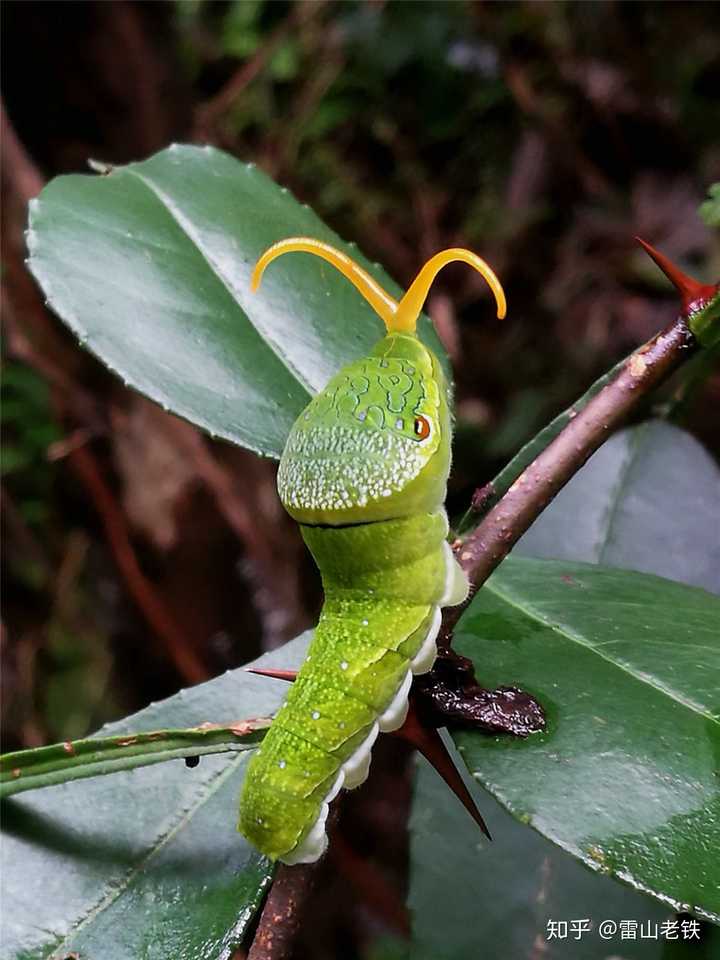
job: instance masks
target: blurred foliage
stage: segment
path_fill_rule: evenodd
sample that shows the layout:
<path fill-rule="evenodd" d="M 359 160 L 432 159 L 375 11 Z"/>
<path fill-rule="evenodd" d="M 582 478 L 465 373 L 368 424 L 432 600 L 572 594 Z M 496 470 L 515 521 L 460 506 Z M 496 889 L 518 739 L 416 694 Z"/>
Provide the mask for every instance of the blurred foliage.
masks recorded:
<path fill-rule="evenodd" d="M 709 198 L 701 204 L 699 212 L 703 220 L 709 227 L 720 228 L 720 183 L 714 183 L 709 190 Z"/>
<path fill-rule="evenodd" d="M 2 429 L 1 471 L 4 483 L 16 494 L 18 506 L 25 521 L 34 529 L 41 530 L 49 515 L 52 474 L 48 466 L 47 451 L 51 444 L 59 439 L 60 433 L 51 413 L 47 383 L 31 369 L 17 362 L 7 362 L 2 369 L 1 403 Z"/>
<path fill-rule="evenodd" d="M 62 529 L 68 519 L 56 515 L 54 497 L 55 472 L 48 457 L 61 435 L 52 413 L 48 384 L 29 367 L 9 360 L 2 370 L 2 439 L 3 516 L 6 527 L 5 617 L 25 640 L 5 662 L 7 688 L 5 707 L 12 730 L 13 721 L 25 717 L 23 739 L 39 742 L 56 737 L 64 738 L 84 733 L 98 719 L 97 706 L 109 694 L 106 688 L 110 661 L 106 633 L 94 620 L 86 581 L 89 544 L 86 535 L 71 526 Z M 63 540 L 63 556 L 54 556 L 48 543 Z M 36 694 L 42 699 L 33 718 L 32 702 Z M 45 637 L 40 645 L 36 632 L 41 625 Z"/>

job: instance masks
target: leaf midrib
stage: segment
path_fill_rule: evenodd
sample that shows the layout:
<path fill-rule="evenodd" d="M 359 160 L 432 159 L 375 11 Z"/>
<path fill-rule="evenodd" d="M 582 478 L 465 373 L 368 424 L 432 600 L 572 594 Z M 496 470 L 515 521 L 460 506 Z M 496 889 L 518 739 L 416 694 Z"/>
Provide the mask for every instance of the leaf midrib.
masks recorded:
<path fill-rule="evenodd" d="M 513 594 L 512 590 L 504 589 L 491 579 L 485 584 L 483 589 L 488 590 L 500 599 L 544 627 L 556 632 L 570 641 L 588 649 L 600 658 L 622 671 L 635 680 L 652 688 L 673 700 L 683 707 L 708 720 L 720 727 L 720 717 L 708 712 L 705 708 L 687 699 L 678 692 L 653 679 L 646 674 L 603 654 L 599 649 L 566 624 L 550 623 L 536 610 L 521 598 Z"/>
<path fill-rule="evenodd" d="M 150 180 L 136 169 L 129 166 L 122 171 L 140 182 L 155 198 L 163 207 L 208 266 L 210 270 L 259 336 L 290 375 L 308 395 L 308 401 L 315 395 L 316 391 L 312 386 L 295 367 L 276 341 L 264 330 L 259 329 L 252 321 L 250 316 L 238 299 L 236 293 L 226 279 L 222 270 L 214 261 L 211 254 L 201 244 L 195 235 L 189 220 L 167 195 Z"/>
<path fill-rule="evenodd" d="M 196 801 L 180 815 L 179 819 L 163 833 L 156 838 L 146 852 L 118 883 L 112 885 L 109 891 L 76 922 L 71 933 L 53 947 L 45 960 L 52 960 L 57 954 L 65 951 L 80 932 L 99 916 L 103 912 L 114 904 L 118 898 L 126 892 L 139 874 L 145 869 L 148 864 L 192 819 L 195 815 L 237 769 L 249 753 L 244 751 L 238 759 L 229 761 L 227 765 L 210 778 Z"/>

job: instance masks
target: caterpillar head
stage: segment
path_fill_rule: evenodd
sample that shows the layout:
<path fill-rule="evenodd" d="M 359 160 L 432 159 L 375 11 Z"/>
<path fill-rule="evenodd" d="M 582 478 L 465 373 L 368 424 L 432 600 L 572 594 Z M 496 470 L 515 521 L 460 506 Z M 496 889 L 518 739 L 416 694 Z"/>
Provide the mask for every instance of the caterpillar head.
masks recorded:
<path fill-rule="evenodd" d="M 416 512 L 435 512 L 444 502 L 451 455 L 451 428 L 447 385 L 438 360 L 415 335 L 416 321 L 435 275 L 445 264 L 459 259 L 471 265 L 486 278 L 496 298 L 499 318 L 505 315 L 505 298 L 498 279 L 486 263 L 470 251 L 454 248 L 438 253 L 426 263 L 399 303 L 387 294 L 372 277 L 347 256 L 324 243 L 308 238 L 291 238 L 272 245 L 260 258 L 253 273 L 252 288 L 256 290 L 267 264 L 285 252 L 297 251 L 311 252 L 336 266 L 358 289 L 384 321 L 388 332 L 367 357 L 344 367 L 308 405 L 290 431 L 278 472 L 278 491 L 285 508 L 300 523 L 340 525 L 404 517 Z"/>

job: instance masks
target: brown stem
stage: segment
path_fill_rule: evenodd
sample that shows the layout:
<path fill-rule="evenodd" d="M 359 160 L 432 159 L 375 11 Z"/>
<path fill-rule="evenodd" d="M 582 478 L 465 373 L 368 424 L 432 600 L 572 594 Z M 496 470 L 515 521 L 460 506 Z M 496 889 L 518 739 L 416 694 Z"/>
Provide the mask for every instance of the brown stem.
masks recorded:
<path fill-rule="evenodd" d="M 579 412 L 523 472 L 503 497 L 469 536 L 455 545 L 456 557 L 470 579 L 473 594 L 487 579 L 549 503 L 587 460 L 609 437 L 641 400 L 653 390 L 690 356 L 696 345 L 683 317 L 680 317 L 631 355 L 614 378 Z M 463 606 L 446 609 L 443 621 L 442 644 L 448 647 L 454 626 L 469 602 L 469 598 Z"/>
<path fill-rule="evenodd" d="M 264 906 L 253 942 L 246 960 L 288 960 L 292 954 L 294 945 L 300 929 L 304 906 L 315 884 L 321 862 L 292 866 L 281 864 L 278 868 L 272 887 Z M 337 823 L 339 805 L 336 801 L 331 805 L 327 826 L 328 834 Z"/>
<path fill-rule="evenodd" d="M 99 467 L 89 450 L 85 447 L 79 447 L 70 452 L 69 459 L 73 467 L 89 492 L 100 515 L 111 550 L 130 592 L 147 622 L 162 642 L 167 653 L 180 675 L 191 684 L 205 681 L 209 676 L 207 668 L 190 644 L 181 627 L 159 596 L 141 569 L 131 542 L 125 518 L 102 475 Z"/>
<path fill-rule="evenodd" d="M 302 909 L 312 889 L 316 876 L 315 863 L 290 867 L 283 865 L 279 867 L 271 890 L 262 913 L 259 926 L 248 955 L 248 960 L 284 960 L 291 956 L 294 943 L 300 928 Z"/>

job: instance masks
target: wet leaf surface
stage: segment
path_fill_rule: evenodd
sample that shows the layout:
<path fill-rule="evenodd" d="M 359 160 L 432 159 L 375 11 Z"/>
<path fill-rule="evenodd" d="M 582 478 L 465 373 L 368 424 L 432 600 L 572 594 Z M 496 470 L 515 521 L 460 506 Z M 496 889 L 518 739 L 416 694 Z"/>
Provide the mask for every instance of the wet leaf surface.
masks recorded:
<path fill-rule="evenodd" d="M 521 742 L 458 732 L 454 738 L 471 772 L 512 812 L 591 867 L 616 876 L 680 909 L 690 908 L 702 915 L 720 918 L 720 787 L 717 776 L 720 736 L 717 683 L 720 672 L 720 600 L 706 592 L 652 576 L 563 561 L 511 558 L 495 573 L 464 616 L 455 635 L 457 650 L 475 661 L 482 681 L 492 686 L 510 678 L 541 701 L 548 717 L 548 729 Z"/>
<path fill-rule="evenodd" d="M 528 826 L 516 820 L 482 788 L 474 788 L 479 805 L 488 818 L 494 838 L 490 844 L 433 771 L 421 758 L 418 763 L 413 811 L 410 825 L 412 877 L 408 903 L 412 913 L 413 941 L 408 953 L 412 960 L 463 960 L 478 956 L 492 960 L 606 960 L 611 956 L 628 960 L 713 960 L 720 948 L 720 928 L 703 923 L 700 940 L 682 940 L 678 921 L 678 941 L 669 941 L 659 935 L 664 922 L 677 920 L 671 911 L 650 898 L 589 870 Z M 567 922 L 567 938 L 548 940 L 548 920 Z M 598 925 L 604 920 L 615 924 L 615 933 L 608 939 L 601 938 Z M 589 920 L 591 928 L 578 939 L 571 922 Z M 621 938 L 621 921 L 628 922 L 626 938 Z"/>
<path fill-rule="evenodd" d="M 205 756 L 196 768 L 189 769 L 182 760 L 48 788 L 3 801 L 2 883 L 3 917 L 2 956 L 30 960 L 76 952 L 86 960 L 156 960 L 230 957 L 257 909 L 271 877 L 270 863 L 251 850 L 236 831 L 237 804 L 244 766 L 244 755 Z M 105 735 L 222 720 L 235 721 L 275 711 L 287 685 L 237 670 L 177 695 L 103 729 Z M 271 656 L 274 666 L 297 665 L 307 642 L 302 636 Z"/>
<path fill-rule="evenodd" d="M 561 492 L 517 545 L 516 552 L 529 556 L 579 560 L 652 573 L 720 593 L 720 539 L 717 520 L 720 507 L 720 469 L 705 448 L 687 432 L 658 420 L 621 432 L 607 442 Z"/>
<path fill-rule="evenodd" d="M 279 457 L 291 424 L 311 397 L 345 364 L 366 354 L 383 333 L 383 325 L 353 287 L 335 269 L 311 256 L 291 255 L 269 269 L 258 294 L 250 293 L 249 280 L 254 261 L 269 244 L 291 235 L 309 235 L 345 249 L 393 293 L 399 290 L 380 269 L 366 262 L 351 245 L 344 244 L 315 214 L 256 168 L 215 149 L 175 145 L 144 161 L 114 168 L 106 175 L 74 175 L 55 178 L 32 204 L 28 235 L 29 265 L 51 305 L 85 345 L 125 381 L 165 407 L 215 434 L 266 455 Z M 428 319 L 421 319 L 420 336 L 442 356 L 443 351 Z"/>

